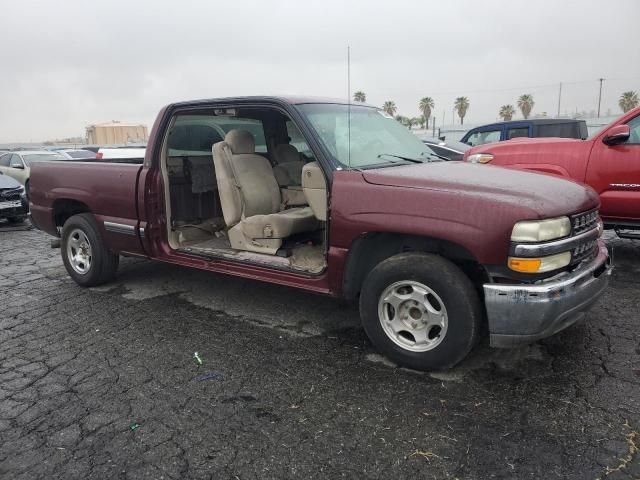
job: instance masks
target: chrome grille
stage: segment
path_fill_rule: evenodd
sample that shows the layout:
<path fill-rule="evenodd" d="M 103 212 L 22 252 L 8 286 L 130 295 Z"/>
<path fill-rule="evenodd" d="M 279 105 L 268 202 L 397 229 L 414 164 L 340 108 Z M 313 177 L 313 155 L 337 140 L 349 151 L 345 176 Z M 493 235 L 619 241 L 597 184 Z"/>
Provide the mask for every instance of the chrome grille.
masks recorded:
<path fill-rule="evenodd" d="M 573 235 L 579 234 L 597 226 L 598 212 L 599 210 L 595 209 L 590 211 L 581 213 L 571 216 L 572 231 Z"/>
<path fill-rule="evenodd" d="M 20 200 L 21 196 L 21 190 L 20 188 L 16 188 L 14 189 L 8 189 L 0 190 L 0 201 L 9 201 Z"/>
<path fill-rule="evenodd" d="M 577 214 L 570 217 L 572 226 L 572 236 L 578 235 L 582 233 L 598 227 L 598 210 L 594 209 L 589 211 Z M 578 263 L 593 256 L 597 253 L 597 239 L 592 239 L 581 243 L 572 250 L 572 264 Z"/>

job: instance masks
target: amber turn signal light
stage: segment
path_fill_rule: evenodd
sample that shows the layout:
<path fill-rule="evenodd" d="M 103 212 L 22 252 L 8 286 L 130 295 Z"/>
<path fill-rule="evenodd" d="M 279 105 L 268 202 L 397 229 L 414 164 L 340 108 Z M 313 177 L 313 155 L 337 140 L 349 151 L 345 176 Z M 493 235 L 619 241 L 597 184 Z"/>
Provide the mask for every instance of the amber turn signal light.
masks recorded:
<path fill-rule="evenodd" d="M 537 273 L 540 269 L 541 263 L 541 259 L 537 258 L 527 259 L 529 258 L 521 258 L 509 257 L 509 268 L 515 271 L 526 273 Z"/>

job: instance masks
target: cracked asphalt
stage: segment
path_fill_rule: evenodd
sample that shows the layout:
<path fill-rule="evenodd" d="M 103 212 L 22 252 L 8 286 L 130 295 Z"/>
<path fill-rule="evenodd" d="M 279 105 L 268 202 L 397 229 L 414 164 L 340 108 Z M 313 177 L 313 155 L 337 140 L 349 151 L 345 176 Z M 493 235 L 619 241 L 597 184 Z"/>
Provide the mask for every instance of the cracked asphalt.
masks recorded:
<path fill-rule="evenodd" d="M 209 479 L 368 478 L 485 479 L 491 478 L 640 479 L 640 242 L 612 239 L 616 266 L 609 289 L 584 322 L 537 344 L 515 350 L 492 350 L 483 342 L 459 367 L 447 372 L 424 374 L 398 368 L 375 353 L 358 324 L 357 310 L 338 301 L 279 287 L 134 259 L 123 259 L 117 281 L 97 289 L 80 289 L 65 273 L 58 250 L 49 249 L 49 236 L 25 226 L 0 225 L 0 477 L 10 479 L 56 478 Z"/>

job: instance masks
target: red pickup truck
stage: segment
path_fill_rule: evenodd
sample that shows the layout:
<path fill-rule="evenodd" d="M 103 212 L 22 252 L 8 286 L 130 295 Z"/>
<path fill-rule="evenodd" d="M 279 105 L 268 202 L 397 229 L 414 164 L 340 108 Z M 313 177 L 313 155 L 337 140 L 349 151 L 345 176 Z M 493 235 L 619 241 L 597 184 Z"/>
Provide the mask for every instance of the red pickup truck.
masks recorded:
<path fill-rule="evenodd" d="M 554 177 L 441 160 L 404 127 L 374 107 L 310 98 L 249 97 L 175 103 L 164 108 L 155 120 L 143 165 L 82 162 L 39 163 L 32 170 L 30 201 L 32 220 L 37 227 L 60 238 L 62 259 L 70 276 L 81 286 L 98 285 L 115 277 L 120 255 L 133 255 L 359 301 L 362 323 L 373 344 L 395 362 L 417 369 L 449 368 L 465 357 L 487 325 L 492 345 L 504 347 L 548 337 L 581 318 L 606 287 L 611 269 L 598 214 L 599 200 L 592 189 Z"/>
<path fill-rule="evenodd" d="M 573 179 L 591 186 L 600 195 L 601 203 L 600 213 L 607 228 L 615 229 L 621 237 L 640 238 L 640 163 L 640 107 L 630 111 L 587 140 L 579 140 L 558 138 L 518 139 L 478 146 L 467 151 L 464 158 L 474 163 L 487 163 L 553 174 Z"/>

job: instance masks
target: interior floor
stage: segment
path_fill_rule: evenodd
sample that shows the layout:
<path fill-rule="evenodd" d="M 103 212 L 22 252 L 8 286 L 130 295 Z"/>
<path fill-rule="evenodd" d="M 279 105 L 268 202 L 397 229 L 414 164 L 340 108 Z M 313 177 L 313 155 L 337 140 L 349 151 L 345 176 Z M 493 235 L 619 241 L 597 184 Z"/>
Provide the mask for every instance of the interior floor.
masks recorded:
<path fill-rule="evenodd" d="M 201 238 L 182 241 L 180 250 L 216 257 L 221 257 L 279 268 L 285 268 L 313 274 L 321 273 L 326 266 L 324 251 L 322 245 L 315 245 L 307 243 L 299 243 L 283 250 L 288 256 L 271 255 L 247 251 L 232 249 L 228 238 L 225 232 L 219 231 L 213 238 L 208 234 L 206 239 Z"/>

